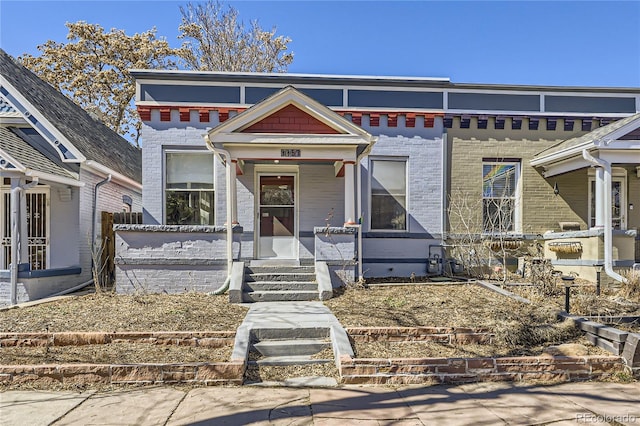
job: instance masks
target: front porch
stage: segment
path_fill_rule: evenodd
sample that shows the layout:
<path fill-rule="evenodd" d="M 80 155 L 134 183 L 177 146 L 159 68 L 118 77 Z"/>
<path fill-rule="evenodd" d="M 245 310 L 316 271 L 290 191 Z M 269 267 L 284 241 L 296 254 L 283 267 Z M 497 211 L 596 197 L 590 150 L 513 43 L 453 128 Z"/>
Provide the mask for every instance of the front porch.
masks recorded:
<path fill-rule="evenodd" d="M 191 291 L 210 293 L 221 293 L 229 289 L 231 302 L 255 301 L 243 297 L 243 292 L 253 289 L 246 286 L 247 281 L 257 282 L 254 276 L 249 280 L 244 276 L 255 271 L 269 275 L 286 273 L 294 276 L 301 266 L 305 274 L 313 274 L 313 281 L 318 289 L 316 300 L 329 298 L 333 288 L 355 280 L 356 272 L 356 229 L 352 227 L 316 227 L 313 232 L 313 257 L 301 259 L 293 262 L 284 260 L 272 262 L 270 266 L 256 266 L 255 259 L 242 257 L 246 239 L 242 226 L 233 226 L 231 273 L 227 270 L 228 260 L 226 256 L 227 238 L 227 227 L 160 225 L 123 225 L 114 225 L 116 236 L 115 268 L 116 272 L 116 292 L 121 293 L 181 293 Z M 287 291 L 296 290 L 295 286 L 286 286 L 292 282 L 285 279 L 278 288 Z M 293 276 L 295 282 L 299 277 Z"/>
<path fill-rule="evenodd" d="M 543 234 L 544 256 L 552 261 L 554 268 L 565 273 L 577 273 L 579 277 L 594 282 L 600 280 L 613 283 L 626 281 L 625 272 L 634 267 L 637 261 L 637 230 L 640 226 L 640 218 L 634 210 L 640 203 L 637 190 L 640 177 L 640 113 L 620 120 L 579 137 L 567 140 L 540 153 L 531 161 L 531 165 L 540 169 L 545 179 L 558 178 L 562 175 L 573 174 L 583 171 L 583 187 L 569 188 L 571 196 L 567 201 L 575 211 L 582 211 L 587 230 L 580 230 L 580 223 L 574 223 L 571 218 L 566 222 L 560 223 L 561 231 L 549 231 Z M 577 202 L 584 203 L 585 209 L 578 206 Z M 556 183 L 556 195 L 560 192 Z"/>
<path fill-rule="evenodd" d="M 80 189 L 85 185 L 77 179 L 78 175 L 64 169 L 44 156 L 25 141 L 26 137 L 22 132 L 13 133 L 5 131 L 2 136 L 6 146 L 0 150 L 0 305 L 27 302 L 58 294 L 81 285 L 87 285 L 91 271 L 82 268 L 78 246 L 79 200 Z"/>

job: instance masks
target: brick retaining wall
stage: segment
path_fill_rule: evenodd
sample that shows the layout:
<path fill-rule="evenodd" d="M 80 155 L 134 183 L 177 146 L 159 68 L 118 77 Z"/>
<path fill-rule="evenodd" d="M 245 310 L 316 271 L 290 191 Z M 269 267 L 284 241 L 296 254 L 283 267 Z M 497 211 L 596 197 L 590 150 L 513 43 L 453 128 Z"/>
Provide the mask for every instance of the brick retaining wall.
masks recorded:
<path fill-rule="evenodd" d="M 236 331 L 221 331 L 199 332 L 186 331 L 184 332 L 83 332 L 35 333 L 0 333 L 0 347 L 29 346 L 43 347 L 48 346 L 77 346 L 95 344 L 124 343 L 145 343 L 161 345 L 173 345 L 214 348 L 233 345 Z"/>
<path fill-rule="evenodd" d="M 121 365 L 117 364 L 56 364 L 34 365 L 0 365 L 0 383 L 5 385 L 25 383 L 50 385 L 55 384 L 155 384 L 195 383 L 209 385 L 241 385 L 245 368 L 244 362 L 240 361 L 230 362 L 182 363 L 158 363 Z M 71 332 L 49 333 L 0 333 L 0 347 L 29 347 L 74 346 L 117 343 L 144 343 L 158 345 L 172 345 L 214 348 L 234 345 L 235 331 L 185 332 Z"/>
<path fill-rule="evenodd" d="M 375 358 L 355 359 L 343 354 L 340 358 L 340 372 L 343 384 L 414 384 L 437 383 L 460 383 L 486 381 L 525 381 L 530 380 L 545 381 L 572 381 L 598 379 L 625 370 L 625 363 L 621 357 L 611 356 L 585 356 L 579 357 L 557 356 L 476 358 L 407 358 L 381 359 Z"/>
<path fill-rule="evenodd" d="M 107 364 L 70 364 L 48 365 L 0 365 L 0 385 L 5 385 L 25 383 L 47 385 L 66 384 L 158 384 L 195 383 L 209 385 L 241 385 L 245 368 L 244 362 L 221 362 L 216 363 L 158 364 L 141 364 L 129 365 Z"/>

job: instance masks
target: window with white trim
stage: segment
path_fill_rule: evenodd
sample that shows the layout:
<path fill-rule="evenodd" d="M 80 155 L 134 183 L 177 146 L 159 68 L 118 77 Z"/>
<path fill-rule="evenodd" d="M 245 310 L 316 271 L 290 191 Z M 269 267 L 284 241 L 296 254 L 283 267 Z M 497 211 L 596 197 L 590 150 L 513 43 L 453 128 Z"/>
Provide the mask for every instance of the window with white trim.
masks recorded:
<path fill-rule="evenodd" d="M 371 230 L 388 230 L 407 231 L 407 161 L 404 159 L 400 160 L 394 159 L 370 159 L 371 205 Z"/>
<path fill-rule="evenodd" d="M 165 200 L 165 223 L 169 225 L 214 225 L 214 159 L 213 154 L 206 152 L 167 152 L 165 164 L 166 175 Z"/>
<path fill-rule="evenodd" d="M 493 234 L 518 232 L 518 207 L 518 183 L 520 171 L 520 162 L 484 161 L 482 167 L 483 184 L 482 188 L 483 212 L 483 232 Z"/>

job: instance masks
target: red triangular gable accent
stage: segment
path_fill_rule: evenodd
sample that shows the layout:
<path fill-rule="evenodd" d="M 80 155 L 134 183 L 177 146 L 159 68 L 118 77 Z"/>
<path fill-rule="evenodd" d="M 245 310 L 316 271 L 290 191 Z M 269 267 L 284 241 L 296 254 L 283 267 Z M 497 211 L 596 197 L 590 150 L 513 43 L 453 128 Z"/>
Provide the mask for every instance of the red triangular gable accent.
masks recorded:
<path fill-rule="evenodd" d="M 280 133 L 303 134 L 339 134 L 340 132 L 330 127 L 314 117 L 291 104 L 285 107 L 242 130 L 243 133 Z"/>

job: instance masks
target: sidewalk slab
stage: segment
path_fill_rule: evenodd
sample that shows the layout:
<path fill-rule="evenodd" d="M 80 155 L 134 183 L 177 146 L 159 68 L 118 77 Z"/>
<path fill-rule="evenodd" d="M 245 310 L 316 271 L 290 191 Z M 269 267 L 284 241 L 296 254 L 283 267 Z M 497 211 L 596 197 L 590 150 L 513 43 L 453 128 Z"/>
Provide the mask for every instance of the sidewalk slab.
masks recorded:
<path fill-rule="evenodd" d="M 555 387 L 551 390 L 557 397 L 561 397 L 578 406 L 578 413 L 583 419 L 595 413 L 607 422 L 628 425 L 640 425 L 640 383 L 638 382 L 628 384 L 599 382 L 592 383 L 570 383 Z M 599 420 L 598 416 L 594 420 Z"/>
<path fill-rule="evenodd" d="M 398 392 L 414 413 L 425 425 L 440 424 L 449 426 L 468 425 L 501 425 L 506 424 L 500 417 L 481 405 L 463 391 L 460 387 L 452 386 L 439 386 L 411 386 L 400 388 Z"/>
<path fill-rule="evenodd" d="M 381 388 L 367 387 L 357 388 L 351 387 L 342 389 L 310 389 L 310 400 L 315 422 L 319 422 L 323 419 L 341 419 L 343 424 L 349 424 L 354 421 L 388 421 L 395 424 L 397 420 L 411 421 L 420 425 L 418 417 L 411 409 L 394 388 Z"/>
<path fill-rule="evenodd" d="M 82 403 L 94 393 L 91 391 L 79 393 L 77 392 L 55 392 L 33 391 L 5 391 L 0 393 L 0 425 L 5 426 L 21 426 L 28 424 L 31 426 L 45 426 L 52 423 Z"/>
<path fill-rule="evenodd" d="M 319 418 L 314 417 L 313 425 L 316 426 L 424 426 L 430 423 L 424 423 L 418 419 L 396 420 L 371 420 L 336 418 Z"/>
<path fill-rule="evenodd" d="M 465 386 L 461 387 L 474 402 L 486 409 L 510 425 L 526 425 L 549 424 L 562 421 L 574 421 L 582 411 L 581 407 L 569 400 L 560 398 L 553 392 L 552 387 L 534 386 L 521 386 L 508 383 L 486 383 L 479 386 Z"/>
<path fill-rule="evenodd" d="M 243 424 L 262 425 L 306 425 L 313 424 L 309 402 L 309 389 L 267 388 L 246 387 L 242 388 L 231 388 L 214 387 L 193 389 L 181 403 L 168 421 L 167 426 L 191 424 L 206 425 L 239 425 Z"/>
<path fill-rule="evenodd" d="M 56 425 L 93 425 L 98 424 L 121 425 L 163 425 L 186 393 L 169 387 L 154 387 L 150 388 L 99 393 L 95 394 L 83 404 L 62 418 Z"/>

